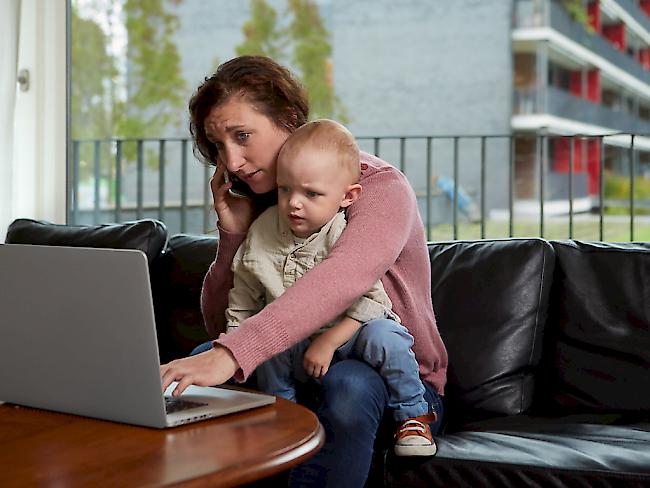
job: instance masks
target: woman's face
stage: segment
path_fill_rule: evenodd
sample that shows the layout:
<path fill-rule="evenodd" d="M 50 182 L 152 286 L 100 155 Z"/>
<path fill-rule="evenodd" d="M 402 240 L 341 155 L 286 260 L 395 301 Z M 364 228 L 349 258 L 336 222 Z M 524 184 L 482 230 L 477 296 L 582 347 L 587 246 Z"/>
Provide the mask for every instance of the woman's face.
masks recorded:
<path fill-rule="evenodd" d="M 234 97 L 213 108 L 205 119 L 204 126 L 207 137 L 216 147 L 218 151 L 218 164 L 225 164 L 228 172 L 235 175 L 241 180 L 248 184 L 252 191 L 258 194 L 266 193 L 276 188 L 276 172 L 278 152 L 290 133 L 277 127 L 275 123 L 269 118 L 255 109 L 246 99 Z"/>

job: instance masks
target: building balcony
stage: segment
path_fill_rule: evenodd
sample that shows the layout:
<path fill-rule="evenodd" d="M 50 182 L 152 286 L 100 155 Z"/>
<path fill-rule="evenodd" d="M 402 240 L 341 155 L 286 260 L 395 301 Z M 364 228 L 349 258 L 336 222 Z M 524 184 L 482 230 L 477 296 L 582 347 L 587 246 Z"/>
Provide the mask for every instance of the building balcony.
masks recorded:
<path fill-rule="evenodd" d="M 619 132 L 645 134 L 650 134 L 650 122 L 624 111 L 619 111 L 587 100 L 560 89 L 547 85 L 543 90 L 527 89 L 514 90 L 513 115 L 547 114 L 607 129 L 613 132 Z"/>
<path fill-rule="evenodd" d="M 518 0 L 515 7 L 514 28 L 518 30 L 549 28 L 576 44 L 577 49 L 583 48 L 603 61 L 650 86 L 650 73 L 636 60 L 625 53 L 618 50 L 598 33 L 590 32 L 580 23 L 572 19 L 565 9 L 555 0 Z M 646 17 L 640 9 L 630 2 L 627 8 L 636 10 L 636 15 Z M 607 67 L 600 62 L 598 67 L 602 69 Z M 554 40 L 543 36 L 538 39 Z M 580 56 L 580 52 L 574 52 L 575 55 Z M 531 39 L 536 39 L 535 35 Z"/>
<path fill-rule="evenodd" d="M 632 0 L 615 0 L 618 5 L 628 14 L 644 29 L 648 32 L 650 32 L 650 19 L 642 9 Z"/>

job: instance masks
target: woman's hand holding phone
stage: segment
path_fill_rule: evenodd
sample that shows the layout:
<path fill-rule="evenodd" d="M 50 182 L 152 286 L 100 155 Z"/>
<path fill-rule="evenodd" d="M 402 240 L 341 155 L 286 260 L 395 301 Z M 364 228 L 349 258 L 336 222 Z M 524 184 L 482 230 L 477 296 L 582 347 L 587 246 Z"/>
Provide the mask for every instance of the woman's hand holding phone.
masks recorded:
<path fill-rule="evenodd" d="M 232 186 L 232 182 L 226 183 L 224 176 L 226 170 L 224 164 L 218 164 L 212 177 L 210 183 L 214 204 L 214 208 L 218 216 L 220 227 L 228 232 L 235 233 L 246 233 L 251 224 L 254 219 L 254 207 L 251 199 L 232 195 L 229 191 Z"/>

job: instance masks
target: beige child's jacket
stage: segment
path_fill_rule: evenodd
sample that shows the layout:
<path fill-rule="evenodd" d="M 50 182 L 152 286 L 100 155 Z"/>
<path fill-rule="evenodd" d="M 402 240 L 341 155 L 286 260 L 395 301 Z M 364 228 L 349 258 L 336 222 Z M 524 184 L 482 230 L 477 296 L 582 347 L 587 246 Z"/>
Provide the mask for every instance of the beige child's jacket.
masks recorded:
<path fill-rule="evenodd" d="M 233 287 L 229 294 L 229 306 L 226 312 L 228 333 L 236 328 L 242 321 L 255 314 L 286 291 L 293 283 L 325 258 L 347 225 L 343 211 L 339 212 L 318 232 L 305 239 L 295 237 L 285 220 L 280 218 L 277 205 L 268 209 L 253 222 L 244 241 L 240 246 L 233 260 L 232 268 L 234 275 Z M 362 323 L 378 318 L 389 318 L 399 322 L 399 318 L 392 310 L 392 304 L 379 280 L 371 289 L 348 308 L 344 314 Z M 327 283 L 323 283 L 323 300 L 327 300 Z M 337 319 L 321 327 L 321 332 L 335 324 Z M 352 269 L 350 279 L 354 279 Z"/>

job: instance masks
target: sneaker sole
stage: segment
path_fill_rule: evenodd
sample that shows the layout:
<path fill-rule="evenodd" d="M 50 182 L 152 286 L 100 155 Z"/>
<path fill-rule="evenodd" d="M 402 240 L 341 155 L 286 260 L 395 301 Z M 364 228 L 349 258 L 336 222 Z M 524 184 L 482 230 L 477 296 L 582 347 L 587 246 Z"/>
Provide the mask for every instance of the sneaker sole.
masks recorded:
<path fill-rule="evenodd" d="M 394 451 L 397 456 L 432 456 L 436 454 L 437 450 L 435 443 L 431 445 L 410 445 L 406 446 L 402 445 L 397 445 L 394 447 Z"/>

